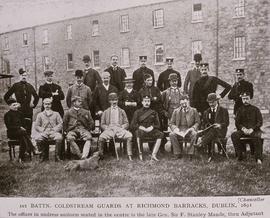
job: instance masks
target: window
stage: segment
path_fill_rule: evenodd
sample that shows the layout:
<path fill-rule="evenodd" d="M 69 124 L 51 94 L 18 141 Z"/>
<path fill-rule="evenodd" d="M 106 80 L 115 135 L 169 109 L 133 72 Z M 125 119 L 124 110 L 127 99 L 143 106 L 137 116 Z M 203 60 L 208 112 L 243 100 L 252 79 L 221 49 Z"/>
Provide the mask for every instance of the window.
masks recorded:
<path fill-rule="evenodd" d="M 243 0 L 236 0 L 235 11 L 235 16 L 238 17 L 244 17 L 245 7 L 245 1 Z"/>
<path fill-rule="evenodd" d="M 23 46 L 27 46 L 28 44 L 28 34 L 27 33 L 23 33 Z"/>
<path fill-rule="evenodd" d="M 72 38 L 72 25 L 67 25 L 66 29 L 67 28 L 66 30 L 67 32 L 67 40 L 73 39 Z"/>
<path fill-rule="evenodd" d="M 196 4 L 193 4 L 192 13 L 192 22 L 201 22 L 202 20 L 202 4 L 200 3 Z"/>
<path fill-rule="evenodd" d="M 164 25 L 164 13 L 163 9 L 157 9 L 159 10 L 154 10 L 153 13 L 153 24 L 154 28 L 156 28 L 163 27 Z"/>
<path fill-rule="evenodd" d="M 29 72 L 29 67 L 30 67 L 29 63 L 29 59 L 27 58 L 25 58 L 24 61 L 24 67 L 25 71 Z"/>
<path fill-rule="evenodd" d="M 194 56 L 194 54 L 200 53 L 199 54 L 203 53 L 202 52 L 202 41 L 198 40 L 194 41 L 192 43 L 192 60 Z"/>
<path fill-rule="evenodd" d="M 94 50 L 93 53 L 93 67 L 97 68 L 100 67 L 100 61 L 99 50 Z"/>
<path fill-rule="evenodd" d="M 99 34 L 99 25 L 98 20 L 94 20 L 92 23 L 92 36 L 98 36 Z"/>
<path fill-rule="evenodd" d="M 130 59 L 129 48 L 122 48 L 121 55 L 121 66 L 125 67 L 129 67 L 130 65 Z"/>
<path fill-rule="evenodd" d="M 128 32 L 129 30 L 129 16 L 127 15 L 121 15 L 120 18 L 120 32 Z"/>
<path fill-rule="evenodd" d="M 43 44 L 48 44 L 48 29 L 44 29 L 43 32 Z"/>
<path fill-rule="evenodd" d="M 4 39 L 4 47 L 3 45 L 4 49 L 5 50 L 9 50 L 9 41 L 8 36 L 5 36 Z"/>
<path fill-rule="evenodd" d="M 155 64 L 164 64 L 164 59 L 163 61 L 164 57 L 164 48 L 162 44 L 159 44 L 155 46 Z"/>
<path fill-rule="evenodd" d="M 235 37 L 234 42 L 234 59 L 244 59 L 245 57 L 245 37 L 243 36 L 239 36 L 241 37 Z"/>
<path fill-rule="evenodd" d="M 49 57 L 48 56 L 44 56 L 43 59 L 43 65 L 44 71 L 49 70 Z"/>
<path fill-rule="evenodd" d="M 73 65 L 73 57 L 72 53 L 68 53 L 67 56 L 67 70 L 72 70 L 74 66 Z"/>

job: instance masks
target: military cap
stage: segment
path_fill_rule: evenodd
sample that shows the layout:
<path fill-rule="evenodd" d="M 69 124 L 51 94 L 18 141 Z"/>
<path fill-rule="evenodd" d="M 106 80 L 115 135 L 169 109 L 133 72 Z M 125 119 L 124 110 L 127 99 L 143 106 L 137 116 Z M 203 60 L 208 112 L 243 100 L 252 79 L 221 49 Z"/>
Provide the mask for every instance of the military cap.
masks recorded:
<path fill-rule="evenodd" d="M 167 57 L 166 60 L 166 62 L 173 62 L 174 60 L 175 59 L 171 57 Z"/>
<path fill-rule="evenodd" d="M 144 81 L 149 78 L 153 78 L 152 77 L 151 75 L 146 73 L 145 75 L 144 73 Z"/>
<path fill-rule="evenodd" d="M 236 69 L 235 72 L 238 73 L 244 73 L 244 69 Z"/>
<path fill-rule="evenodd" d="M 123 82 L 126 83 L 133 83 L 135 80 L 131 77 L 126 77 Z"/>
<path fill-rule="evenodd" d="M 23 68 L 20 68 L 19 71 L 20 76 L 21 75 L 26 72 Z"/>
<path fill-rule="evenodd" d="M 43 101 L 43 103 L 52 103 L 52 98 L 44 98 Z"/>
<path fill-rule="evenodd" d="M 180 99 L 181 100 L 189 100 L 189 96 L 186 94 L 185 94 L 181 96 Z"/>
<path fill-rule="evenodd" d="M 178 75 L 175 73 L 171 73 L 169 76 L 168 80 L 171 80 L 169 81 L 174 80 L 178 80 Z"/>
<path fill-rule="evenodd" d="M 113 93 L 109 93 L 108 98 L 109 102 L 111 100 L 118 100 L 118 97 L 116 93 L 112 92 Z"/>
<path fill-rule="evenodd" d="M 71 100 L 71 102 L 75 102 L 77 100 L 81 100 L 83 99 L 79 96 L 73 96 Z"/>
<path fill-rule="evenodd" d="M 7 104 L 10 105 L 17 102 L 16 99 L 12 98 L 10 98 L 7 100 Z"/>
<path fill-rule="evenodd" d="M 142 61 L 147 61 L 147 56 L 139 56 L 139 60 Z"/>
<path fill-rule="evenodd" d="M 217 93 L 211 93 L 209 94 L 208 94 L 207 98 L 207 102 L 212 102 L 220 100 L 219 99 L 216 94 Z"/>
<path fill-rule="evenodd" d="M 148 95 L 146 94 L 142 96 L 142 99 L 150 99 L 152 98 Z"/>
<path fill-rule="evenodd" d="M 202 57 L 201 54 L 198 53 L 194 55 L 194 61 L 197 62 L 198 62 L 202 61 Z"/>
<path fill-rule="evenodd" d="M 240 97 L 248 97 L 249 96 L 250 98 L 250 93 L 248 92 L 242 92 L 240 95 Z"/>
<path fill-rule="evenodd" d="M 209 68 L 209 64 L 207 63 L 201 63 L 200 65 L 201 67 L 205 67 Z"/>
<path fill-rule="evenodd" d="M 53 75 L 54 72 L 52 71 L 45 71 L 44 74 L 45 76 L 49 76 Z"/>
<path fill-rule="evenodd" d="M 84 55 L 82 60 L 84 61 L 82 62 L 90 62 L 91 60 L 89 55 Z"/>
<path fill-rule="evenodd" d="M 76 70 L 75 73 L 75 77 L 83 77 L 83 71 L 81 70 Z"/>
<path fill-rule="evenodd" d="M 104 71 L 104 73 L 103 71 L 101 77 L 103 78 L 110 77 L 110 73 L 108 71 Z"/>

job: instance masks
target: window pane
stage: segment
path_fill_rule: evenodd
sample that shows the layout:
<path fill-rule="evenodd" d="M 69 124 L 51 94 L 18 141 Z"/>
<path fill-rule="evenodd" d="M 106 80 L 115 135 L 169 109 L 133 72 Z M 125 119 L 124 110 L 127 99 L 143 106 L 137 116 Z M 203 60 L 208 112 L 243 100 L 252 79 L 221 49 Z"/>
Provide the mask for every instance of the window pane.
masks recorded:
<path fill-rule="evenodd" d="M 121 65 L 125 67 L 129 67 L 130 65 L 129 53 L 129 49 L 127 48 L 122 48 L 122 52 L 121 63 L 122 61 Z"/>
<path fill-rule="evenodd" d="M 153 22 L 154 27 L 162 27 L 164 24 L 164 14 L 163 9 L 158 9 L 160 10 L 156 10 L 154 11 Z"/>
<path fill-rule="evenodd" d="M 128 15 L 122 15 L 120 21 L 120 29 L 121 27 L 120 31 L 123 32 L 127 32 L 129 29 L 129 21 L 128 17 L 129 19 Z"/>
<path fill-rule="evenodd" d="M 28 37 L 27 33 L 23 33 L 23 45 L 28 45 Z"/>
<path fill-rule="evenodd" d="M 44 67 L 44 71 L 47 70 L 49 70 L 49 57 L 48 56 L 44 56 L 43 61 Z"/>
<path fill-rule="evenodd" d="M 71 53 L 70 52 L 67 56 L 67 69 L 73 69 L 73 57 Z"/>
<path fill-rule="evenodd" d="M 234 44 L 234 58 L 245 58 L 245 37 L 235 37 Z"/>
<path fill-rule="evenodd" d="M 192 44 L 192 58 L 195 56 L 193 55 L 197 53 L 201 54 L 202 52 L 202 41 L 198 40 L 197 41 L 193 41 Z"/>
<path fill-rule="evenodd" d="M 6 50 L 9 49 L 9 40 L 7 36 L 4 38 L 4 47 Z"/>
<path fill-rule="evenodd" d="M 201 21 L 202 19 L 202 4 L 195 4 L 193 5 L 192 16 L 192 21 Z"/>
<path fill-rule="evenodd" d="M 99 27 L 98 20 L 94 20 L 92 24 L 92 36 L 96 36 L 99 35 Z"/>
<path fill-rule="evenodd" d="M 72 25 L 67 25 L 67 39 L 72 39 Z"/>
<path fill-rule="evenodd" d="M 47 29 L 43 31 L 43 42 L 44 44 L 48 43 L 48 30 Z"/>
<path fill-rule="evenodd" d="M 93 63 L 94 67 L 99 67 L 100 65 L 99 50 L 94 50 L 93 53 Z"/>
<path fill-rule="evenodd" d="M 155 63 L 164 63 L 163 59 L 164 55 L 164 52 L 163 45 L 156 45 L 155 52 Z"/>

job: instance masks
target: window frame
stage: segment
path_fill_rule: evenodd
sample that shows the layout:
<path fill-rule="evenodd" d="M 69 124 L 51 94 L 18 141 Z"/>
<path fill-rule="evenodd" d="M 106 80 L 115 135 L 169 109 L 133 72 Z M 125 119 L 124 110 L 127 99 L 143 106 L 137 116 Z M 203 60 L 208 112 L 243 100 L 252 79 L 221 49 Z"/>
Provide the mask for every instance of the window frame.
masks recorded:
<path fill-rule="evenodd" d="M 67 24 L 66 27 L 66 39 L 68 40 L 72 40 L 72 24 Z"/>
<path fill-rule="evenodd" d="M 96 69 L 100 69 L 100 51 L 98 50 L 93 50 L 92 53 L 92 58 L 93 56 L 92 60 L 93 58 L 92 65 L 95 70 Z M 95 52 L 98 52 L 98 65 L 96 65 Z"/>
<path fill-rule="evenodd" d="M 21 46 L 25 47 L 29 46 L 29 39 L 28 41 L 29 37 L 28 39 L 28 33 L 24 32 L 23 33 L 23 45 Z M 26 41 L 26 45 L 25 43 Z M 25 36 L 26 36 L 26 37 L 25 38 Z"/>
<path fill-rule="evenodd" d="M 48 29 L 43 29 L 43 37 L 42 44 L 49 44 L 49 34 Z M 46 35 L 45 33 L 46 31 Z"/>
<path fill-rule="evenodd" d="M 236 2 L 234 8 L 234 14 L 233 18 L 241 18 L 245 17 L 245 0 L 235 0 Z"/>
<path fill-rule="evenodd" d="M 127 14 L 122 14 L 124 15 L 120 15 L 120 25 L 119 23 L 120 27 L 120 33 L 125 33 L 130 31 L 129 24 L 129 15 Z M 126 22 L 126 23 L 123 22 L 123 18 L 126 17 L 127 17 Z M 128 28 L 125 28 L 126 27 Z"/>
<path fill-rule="evenodd" d="M 4 36 L 4 47 L 3 45 L 4 48 L 2 49 L 6 51 L 10 49 L 9 44 L 9 37 L 8 36 Z"/>
<path fill-rule="evenodd" d="M 24 68 L 26 72 L 29 72 L 29 66 L 30 68 L 29 62 L 29 58 L 24 58 Z"/>
<path fill-rule="evenodd" d="M 164 13 L 164 9 L 162 8 L 157 9 L 153 10 L 152 15 L 152 20 L 153 26 L 155 29 L 159 28 L 163 28 L 165 26 Z M 162 24 L 159 24 L 158 20 L 159 18 L 157 16 L 158 11 L 162 11 Z"/>
<path fill-rule="evenodd" d="M 246 58 L 246 36 L 242 35 L 238 36 L 235 36 L 234 39 L 234 43 L 233 47 L 234 45 L 233 52 L 233 60 L 245 60 Z M 240 39 L 240 43 L 239 41 Z"/>
<path fill-rule="evenodd" d="M 67 53 L 66 58 L 67 58 L 66 61 L 67 59 L 66 66 L 67 71 L 71 71 L 74 70 L 74 66 L 73 53 Z M 71 55 L 72 59 L 73 60 L 69 61 L 69 55 Z M 70 69 L 69 64 L 73 65 L 72 66 Z"/>
<path fill-rule="evenodd" d="M 196 53 L 202 54 L 203 47 L 202 42 L 202 40 L 193 40 L 191 43 L 191 53 L 192 57 L 191 55 L 192 61 L 194 56 Z M 196 42 L 199 46 L 195 46 Z M 195 47 L 199 48 L 200 49 L 195 49 Z"/>
<path fill-rule="evenodd" d="M 164 53 L 165 49 L 164 51 L 164 44 L 160 43 L 159 44 L 155 44 L 155 51 L 154 55 L 155 59 L 154 57 L 155 61 L 155 65 L 164 65 L 165 64 L 164 61 L 165 54 Z M 158 62 L 157 61 L 157 51 L 159 48 L 160 47 L 161 47 L 163 52 L 162 55 L 162 61 Z"/>
<path fill-rule="evenodd" d="M 196 4 L 192 4 L 192 14 L 191 23 L 198 23 L 203 22 L 203 11 L 202 7 L 203 9 L 202 5 L 203 7 L 202 3 L 194 3 Z M 201 9 L 202 10 L 198 10 L 200 11 L 198 12 L 194 10 L 195 5 L 200 5 Z"/>
<path fill-rule="evenodd" d="M 50 61 L 49 56 L 43 56 L 43 70 L 46 71 L 50 69 Z M 45 63 L 48 62 L 47 64 Z"/>
<path fill-rule="evenodd" d="M 100 35 L 99 20 L 93 20 L 92 23 L 92 32 L 91 33 L 92 37 L 95 37 Z"/>
<path fill-rule="evenodd" d="M 124 47 L 122 48 L 121 49 L 121 67 L 125 68 L 129 68 L 131 66 L 130 63 L 130 49 L 128 47 Z M 128 52 L 128 56 L 127 59 L 128 57 L 128 62 L 126 65 L 124 62 L 124 50 L 127 50 Z"/>

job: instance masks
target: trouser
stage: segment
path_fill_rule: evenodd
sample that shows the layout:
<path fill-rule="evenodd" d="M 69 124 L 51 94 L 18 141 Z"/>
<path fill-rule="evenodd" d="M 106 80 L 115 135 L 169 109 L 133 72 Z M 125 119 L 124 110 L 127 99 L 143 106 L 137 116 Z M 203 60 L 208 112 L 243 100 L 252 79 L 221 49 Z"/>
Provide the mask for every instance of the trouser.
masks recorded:
<path fill-rule="evenodd" d="M 234 132 L 233 132 L 231 136 L 232 141 L 234 146 L 235 151 L 239 159 L 241 159 L 243 158 L 243 154 L 246 150 L 246 146 L 245 142 L 241 141 L 240 138 L 243 137 L 251 137 L 251 139 L 250 140 L 254 148 L 255 161 L 259 159 L 262 160 L 263 146 L 263 139 L 254 135 L 257 133 L 253 132 L 252 134 L 248 136 L 244 134 L 241 130 Z"/>
<path fill-rule="evenodd" d="M 24 116 L 23 125 L 26 130 L 28 135 L 31 136 L 32 128 L 32 122 L 33 124 L 32 120 L 32 116 L 34 115 L 30 114 L 25 114 L 27 115 L 22 115 Z"/>
<path fill-rule="evenodd" d="M 202 138 L 202 143 L 201 141 L 202 147 L 203 148 L 207 148 L 207 152 L 209 157 L 211 157 L 213 154 L 212 143 L 218 136 L 218 131 L 216 129 L 212 128 L 210 129 L 206 132 Z"/>

